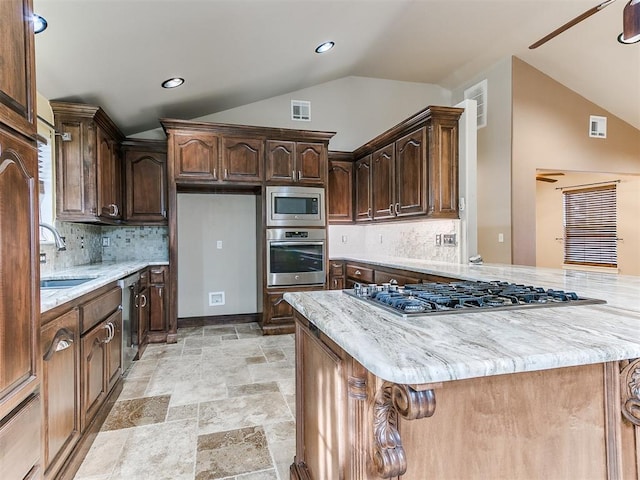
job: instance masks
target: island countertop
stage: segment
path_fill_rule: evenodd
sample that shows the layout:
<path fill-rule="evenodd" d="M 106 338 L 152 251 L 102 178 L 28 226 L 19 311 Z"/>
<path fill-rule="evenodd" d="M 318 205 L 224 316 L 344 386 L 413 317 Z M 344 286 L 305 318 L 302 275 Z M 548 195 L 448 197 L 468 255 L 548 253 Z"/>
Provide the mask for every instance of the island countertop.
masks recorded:
<path fill-rule="evenodd" d="M 478 377 L 549 369 L 630 359 L 640 357 L 640 278 L 610 274 L 506 265 L 471 265 L 440 263 L 388 257 L 349 257 L 342 260 L 364 263 L 469 280 L 500 280 L 574 291 L 583 297 L 599 298 L 608 302 L 604 305 L 587 305 L 493 311 L 487 310 L 470 313 L 419 316 L 406 319 L 347 295 L 341 291 L 287 292 L 284 297 L 293 307 L 366 368 L 382 379 L 401 384 L 424 384 Z"/>

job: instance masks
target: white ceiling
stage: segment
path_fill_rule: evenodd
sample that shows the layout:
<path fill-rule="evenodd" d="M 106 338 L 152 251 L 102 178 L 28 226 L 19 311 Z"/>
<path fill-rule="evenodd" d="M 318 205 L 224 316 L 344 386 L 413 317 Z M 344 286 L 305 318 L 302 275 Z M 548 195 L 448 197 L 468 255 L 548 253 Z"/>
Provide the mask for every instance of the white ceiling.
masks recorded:
<path fill-rule="evenodd" d="M 158 127 L 158 117 L 195 118 L 350 75 L 437 84 L 452 90 L 504 57 L 515 55 L 631 124 L 640 129 L 640 44 L 622 45 L 615 40 L 622 29 L 622 10 L 627 0 L 620 0 L 534 51 L 526 47 L 565 22 L 597 4 L 597 0 L 139 0 L 34 0 L 34 10 L 49 20 L 48 30 L 36 36 L 37 89 L 48 99 L 78 101 L 101 105 L 127 135 Z M 161 89 L 160 82 L 172 76 L 183 76 L 187 83 L 176 90 Z M 331 39 L 337 46 L 328 54 L 318 55 L 312 51 L 321 42 Z"/>

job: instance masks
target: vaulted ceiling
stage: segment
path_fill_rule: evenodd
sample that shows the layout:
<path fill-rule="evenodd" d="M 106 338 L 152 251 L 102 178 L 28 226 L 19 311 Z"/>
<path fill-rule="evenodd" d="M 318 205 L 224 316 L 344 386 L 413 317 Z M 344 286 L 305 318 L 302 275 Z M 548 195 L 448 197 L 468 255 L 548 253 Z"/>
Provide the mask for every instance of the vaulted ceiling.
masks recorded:
<path fill-rule="evenodd" d="M 535 50 L 528 50 L 529 45 L 565 22 L 599 3 L 595 0 L 34 0 L 34 10 L 48 19 L 49 28 L 36 36 L 37 89 L 47 98 L 101 104 L 127 135 L 158 127 L 158 117 L 195 118 L 350 75 L 438 84 L 451 90 L 503 58 L 514 54 L 640 130 L 640 44 L 622 45 L 615 39 L 622 29 L 622 10 L 627 0 L 620 0 Z M 161 89 L 160 82 L 175 75 L 187 79 L 182 87 L 171 90 Z M 336 41 L 336 48 L 323 55 L 314 54 L 314 47 L 326 40 Z"/>

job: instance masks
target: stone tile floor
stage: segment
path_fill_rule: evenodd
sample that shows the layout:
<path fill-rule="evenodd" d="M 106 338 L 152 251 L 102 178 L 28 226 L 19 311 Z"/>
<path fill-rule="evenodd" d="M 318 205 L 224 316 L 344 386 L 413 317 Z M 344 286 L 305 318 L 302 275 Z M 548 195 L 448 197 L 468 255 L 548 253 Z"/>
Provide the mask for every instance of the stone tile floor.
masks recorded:
<path fill-rule="evenodd" d="M 123 389 L 74 480 L 211 480 L 216 479 L 239 480 L 284 480 L 289 478 L 288 470 L 295 453 L 295 408 L 294 345 L 293 335 L 263 336 L 257 324 L 234 325 L 185 328 L 178 330 L 178 343 L 170 345 L 149 345 L 141 360 L 134 363 L 125 376 Z"/>

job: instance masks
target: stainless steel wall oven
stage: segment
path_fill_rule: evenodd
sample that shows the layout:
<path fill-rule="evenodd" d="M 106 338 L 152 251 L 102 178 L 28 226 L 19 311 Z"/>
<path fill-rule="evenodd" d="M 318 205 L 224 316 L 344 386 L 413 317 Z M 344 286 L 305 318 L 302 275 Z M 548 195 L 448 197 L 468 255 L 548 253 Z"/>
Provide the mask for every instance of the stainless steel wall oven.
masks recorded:
<path fill-rule="evenodd" d="M 267 230 L 266 239 L 267 286 L 323 285 L 325 283 L 326 229 L 297 229 L 276 228 Z"/>

